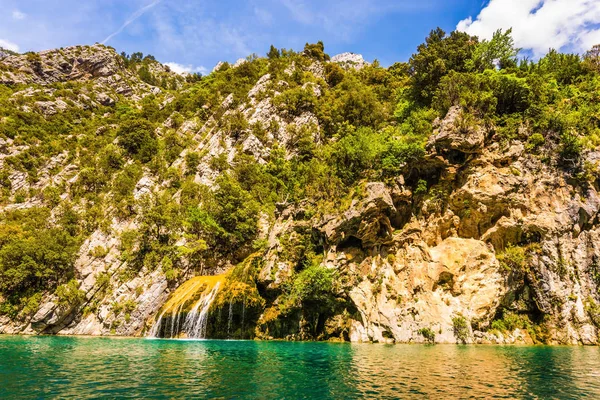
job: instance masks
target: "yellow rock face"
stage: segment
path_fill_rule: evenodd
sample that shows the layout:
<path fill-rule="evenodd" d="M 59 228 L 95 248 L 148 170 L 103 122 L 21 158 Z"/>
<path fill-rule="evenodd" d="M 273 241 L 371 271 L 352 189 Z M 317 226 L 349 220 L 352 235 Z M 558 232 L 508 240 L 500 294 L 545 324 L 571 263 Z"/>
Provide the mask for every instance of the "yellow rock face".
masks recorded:
<path fill-rule="evenodd" d="M 172 315 L 181 312 L 186 312 L 192 309 L 197 302 L 205 295 L 211 292 L 217 283 L 225 281 L 225 275 L 216 275 L 214 276 L 200 276 L 192 278 L 182 284 L 170 297 L 161 310 L 159 314 Z"/>

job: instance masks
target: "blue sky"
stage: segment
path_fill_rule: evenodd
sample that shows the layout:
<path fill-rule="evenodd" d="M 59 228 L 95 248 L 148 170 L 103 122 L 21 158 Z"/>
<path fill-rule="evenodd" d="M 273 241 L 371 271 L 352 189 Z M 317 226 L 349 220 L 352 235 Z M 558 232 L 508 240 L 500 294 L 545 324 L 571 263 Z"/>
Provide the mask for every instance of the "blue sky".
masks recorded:
<path fill-rule="evenodd" d="M 384 66 L 397 61 L 406 61 L 433 28 L 439 26 L 448 31 L 459 29 L 488 38 L 495 29 L 513 27 L 516 43 L 537 57 L 552 47 L 581 52 L 600 41 L 600 0 L 344 0 L 200 0 L 0 0 L 0 46 L 22 51 L 40 50 L 78 44 L 91 44 L 104 41 L 119 51 L 151 53 L 161 62 L 177 64 L 182 70 L 209 71 L 219 60 L 234 61 L 252 53 L 265 54 L 271 44 L 280 47 L 302 49 L 305 42 L 325 41 L 327 53 L 334 54 L 349 51 L 363 54 L 367 60 L 379 59 Z"/>

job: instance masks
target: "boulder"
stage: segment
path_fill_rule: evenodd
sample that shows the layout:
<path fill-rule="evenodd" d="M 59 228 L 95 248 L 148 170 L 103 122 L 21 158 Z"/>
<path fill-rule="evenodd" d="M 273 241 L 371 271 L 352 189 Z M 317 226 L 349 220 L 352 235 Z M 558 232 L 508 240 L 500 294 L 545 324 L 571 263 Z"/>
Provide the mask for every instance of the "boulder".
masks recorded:
<path fill-rule="evenodd" d="M 115 104 L 115 100 L 108 96 L 107 94 L 103 93 L 98 93 L 96 96 L 96 100 L 101 104 L 105 106 L 112 106 Z"/>
<path fill-rule="evenodd" d="M 463 112 L 460 107 L 456 106 L 450 108 L 445 118 L 434 121 L 434 132 L 427 145 L 428 150 L 435 150 L 439 153 L 445 150 L 454 150 L 468 154 L 481 152 L 485 141 L 485 129 L 481 126 L 474 124 L 476 123 L 463 124 Z"/>

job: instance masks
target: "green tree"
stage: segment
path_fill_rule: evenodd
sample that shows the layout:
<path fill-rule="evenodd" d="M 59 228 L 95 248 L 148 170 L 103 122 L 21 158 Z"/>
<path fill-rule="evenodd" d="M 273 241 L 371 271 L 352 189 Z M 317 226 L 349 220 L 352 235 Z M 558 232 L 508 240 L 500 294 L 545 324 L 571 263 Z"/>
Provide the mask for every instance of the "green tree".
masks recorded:
<path fill-rule="evenodd" d="M 472 59 L 474 50 L 477 44 L 477 39 L 465 33 L 454 31 L 448 37 L 442 29 L 438 28 L 431 32 L 424 43 L 418 46 L 417 53 L 413 54 L 409 61 L 412 91 L 415 101 L 422 105 L 429 105 L 433 97 L 440 80 L 451 71 L 466 72 L 468 68 L 468 61 Z"/>
<path fill-rule="evenodd" d="M 542 74 L 548 74 L 555 78 L 559 83 L 567 85 L 574 83 L 580 79 L 585 73 L 584 65 L 581 61 L 581 58 L 576 54 L 566 54 L 560 53 L 554 49 L 551 49 L 544 57 L 540 59 L 537 65 L 538 71 Z"/>
<path fill-rule="evenodd" d="M 492 40 L 482 40 L 475 48 L 473 52 L 471 62 L 473 63 L 472 68 L 481 71 L 488 69 L 492 69 L 496 67 L 503 68 L 512 67 L 516 67 L 517 57 L 520 49 L 516 48 L 512 36 L 512 29 L 508 29 L 505 33 L 500 29 L 493 34 Z"/>
<path fill-rule="evenodd" d="M 0 293 L 4 295 L 18 295 L 30 291 L 35 291 L 53 290 L 59 283 L 64 282 L 73 276 L 73 264 L 79 243 L 79 241 L 69 233 L 74 229 L 64 229 L 60 227 L 49 228 L 37 218 L 44 218 L 48 211 L 37 209 L 32 209 L 25 213 L 12 215 L 13 221 L 4 220 L 0 225 Z"/>
<path fill-rule="evenodd" d="M 312 44 L 306 43 L 304 50 L 304 55 L 318 61 L 324 62 L 329 60 L 330 56 L 324 52 L 324 43 L 321 41 L 316 42 L 318 43 Z"/>
<path fill-rule="evenodd" d="M 331 299 L 334 286 L 333 275 L 332 271 L 320 265 L 316 264 L 309 266 L 298 274 L 294 280 L 290 294 L 292 299 L 300 303 L 310 303 L 314 305 L 325 306 Z"/>
<path fill-rule="evenodd" d="M 332 87 L 336 86 L 344 80 L 345 73 L 342 67 L 336 63 L 329 63 L 325 65 L 325 78 L 328 84 Z"/>
<path fill-rule="evenodd" d="M 138 75 L 142 81 L 143 81 L 151 85 L 156 85 L 157 81 L 153 74 L 150 71 L 147 65 L 142 65 L 138 70 Z"/>
<path fill-rule="evenodd" d="M 213 217 L 217 224 L 223 228 L 226 233 L 222 237 L 222 243 L 226 249 L 234 249 L 238 247 L 248 245 L 255 237 L 258 231 L 258 219 L 260 208 L 259 203 L 246 191 L 241 187 L 239 183 L 228 174 L 223 174 L 217 180 L 218 187 L 214 193 Z"/>
<path fill-rule="evenodd" d="M 374 168 L 382 151 L 383 145 L 377 134 L 371 128 L 362 128 L 356 129 L 350 128 L 348 132 L 343 135 L 333 146 L 332 159 L 331 161 L 335 167 L 340 178 L 347 184 L 351 184 L 355 182 L 363 172 Z"/>
<path fill-rule="evenodd" d="M 143 162 L 147 162 L 151 160 L 156 153 L 158 148 L 157 143 L 156 134 L 154 130 L 154 126 L 148 121 L 140 118 L 125 120 L 120 126 L 117 132 L 119 140 L 118 144 L 130 154 Z"/>
<path fill-rule="evenodd" d="M 142 208 L 143 212 L 140 218 L 140 230 L 149 241 L 156 241 L 162 244 L 172 244 L 175 234 L 180 225 L 180 219 L 179 208 L 168 193 L 165 192 L 160 194 L 151 196 L 146 196 L 142 201 Z"/>
<path fill-rule="evenodd" d="M 281 57 L 281 53 L 277 48 L 272 45 L 271 44 L 269 52 L 267 53 L 267 57 L 271 60 L 277 59 Z"/>
<path fill-rule="evenodd" d="M 585 53 L 584 58 L 584 66 L 589 70 L 600 74 L 600 44 L 595 45 L 589 50 Z"/>

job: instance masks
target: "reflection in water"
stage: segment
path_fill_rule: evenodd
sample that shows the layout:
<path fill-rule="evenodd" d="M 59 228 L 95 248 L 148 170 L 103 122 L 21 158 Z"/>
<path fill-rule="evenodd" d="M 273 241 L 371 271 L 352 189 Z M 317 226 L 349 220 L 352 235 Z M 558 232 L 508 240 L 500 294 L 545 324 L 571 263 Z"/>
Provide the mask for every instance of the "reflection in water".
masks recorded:
<path fill-rule="evenodd" d="M 230 341 L 196 341 L 47 337 L 7 337 L 0 337 L 0 398 L 119 398 L 312 398 L 327 399 L 350 398 L 396 398 L 400 397 L 447 398 L 481 397 L 486 398 L 555 398 L 600 397 L 600 349 L 576 347 L 508 346 L 402 345 L 388 346 L 384 345 Z"/>

